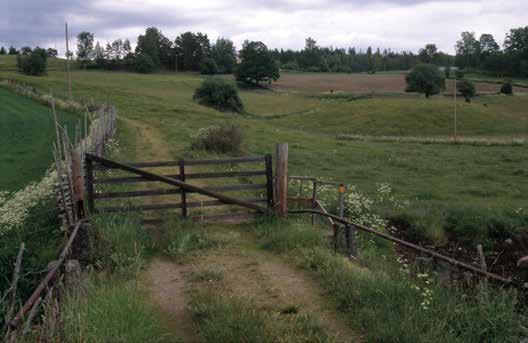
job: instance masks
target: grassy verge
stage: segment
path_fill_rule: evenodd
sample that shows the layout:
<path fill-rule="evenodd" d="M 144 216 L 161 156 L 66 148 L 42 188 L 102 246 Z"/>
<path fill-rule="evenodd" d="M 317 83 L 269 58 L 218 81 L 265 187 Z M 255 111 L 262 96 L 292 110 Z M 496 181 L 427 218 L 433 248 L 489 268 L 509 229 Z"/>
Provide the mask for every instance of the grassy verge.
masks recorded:
<path fill-rule="evenodd" d="M 160 324 L 159 316 L 154 307 L 149 304 L 137 283 L 138 274 L 142 267 L 149 252 L 150 241 L 149 237 L 140 224 L 139 218 L 131 216 L 116 216 L 100 215 L 93 220 L 97 230 L 97 249 L 98 255 L 96 265 L 100 268 L 101 272 L 92 272 L 83 283 L 84 287 L 79 291 L 68 295 L 62 307 L 65 340 L 71 342 L 176 342 L 176 338 L 169 334 L 168 330 Z"/>
<path fill-rule="evenodd" d="M 206 292 L 193 294 L 191 309 L 195 320 L 198 324 L 200 332 L 205 342 L 245 342 L 249 343 L 256 342 L 262 343 L 273 342 L 297 342 L 301 343 L 316 342 L 327 342 L 331 340 L 321 325 L 312 318 L 305 315 L 297 315 L 293 309 L 279 313 L 271 313 L 259 310 L 250 302 L 234 298 L 224 297 Z"/>
<path fill-rule="evenodd" d="M 175 338 L 170 336 L 157 318 L 157 313 L 143 298 L 136 285 L 131 281 L 126 281 L 119 277 L 102 277 L 92 274 L 85 284 L 84 293 L 68 296 L 63 306 L 62 317 L 64 324 L 64 339 L 69 342 L 176 342 Z"/>
<path fill-rule="evenodd" d="M 309 271 L 336 303 L 339 308 L 357 330 L 365 334 L 364 339 L 369 342 L 481 342 L 486 341 L 499 342 L 517 342 L 525 333 L 526 318 L 524 310 L 519 310 L 520 303 L 517 292 L 491 287 L 482 287 L 471 291 L 459 289 L 453 286 L 448 288 L 438 285 L 434 277 L 426 273 L 414 275 L 406 269 L 400 270 L 400 266 L 387 253 L 387 247 L 383 246 L 377 255 L 370 252 L 364 255 L 360 261 L 371 267 L 367 269 L 349 261 L 339 255 L 335 255 L 325 244 L 315 246 L 310 242 L 305 245 L 294 242 L 288 243 L 272 244 L 280 240 L 295 239 L 297 234 L 284 234 L 285 230 L 301 231 L 301 223 L 294 223 L 290 225 L 269 223 L 267 229 L 257 228 L 262 246 L 272 250 L 284 245 L 296 246 L 295 250 L 287 252 L 296 260 L 299 265 Z M 303 230 L 309 235 L 314 235 L 312 227 L 305 225 Z"/>

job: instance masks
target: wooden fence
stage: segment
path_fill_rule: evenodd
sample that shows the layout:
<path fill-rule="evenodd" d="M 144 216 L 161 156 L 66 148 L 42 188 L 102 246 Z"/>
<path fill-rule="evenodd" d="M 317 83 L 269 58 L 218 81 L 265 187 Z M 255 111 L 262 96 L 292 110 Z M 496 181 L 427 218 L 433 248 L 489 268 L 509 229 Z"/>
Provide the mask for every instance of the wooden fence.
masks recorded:
<path fill-rule="evenodd" d="M 54 116 L 56 132 L 56 140 L 53 147 L 57 180 L 55 191 L 61 226 L 67 238 L 57 259 L 48 263 L 48 271 L 31 295 L 16 311 L 16 286 L 24 249 L 22 242 L 14 273 L 11 290 L 13 300 L 8 306 L 9 310 L 5 319 L 4 338 L 5 342 L 14 342 L 21 341 L 30 330 L 32 321 L 38 313 L 41 307 L 52 308 L 52 311 L 45 310 L 44 322 L 58 323 L 58 302 L 55 298 L 57 293 L 55 288 L 59 288 L 64 264 L 69 259 L 81 259 L 86 252 L 84 247 L 89 239 L 87 230 L 90 226 L 85 219 L 84 202 L 84 155 L 89 152 L 98 155 L 102 155 L 108 142 L 115 135 L 117 114 L 115 107 L 108 105 L 100 105 L 93 116 L 86 113 L 84 119 L 84 126 L 80 120 L 73 132 L 68 132 L 68 128 L 58 124 L 54 100 L 51 96 L 51 105 Z"/>
<path fill-rule="evenodd" d="M 271 155 L 217 159 L 190 160 L 143 162 L 119 162 L 98 157 L 90 154 L 86 154 L 86 183 L 88 207 L 91 213 L 132 212 L 179 209 L 182 217 L 189 217 L 189 209 L 201 209 L 218 206 L 237 205 L 261 212 L 267 209 L 268 213 L 273 207 L 273 182 L 272 159 Z M 133 204 L 119 204 L 111 206 L 95 206 L 104 200 L 152 197 L 163 196 L 161 202 Z M 228 166 L 243 165 L 248 163 L 261 165 L 252 169 L 220 171 L 188 172 L 189 167 L 206 166 Z M 95 188 L 104 185 L 128 185 L 135 186 L 139 183 L 151 183 L 157 182 L 156 188 L 140 189 L 131 189 L 115 191 L 103 191 Z M 190 217 L 205 220 L 234 217 L 249 214 L 246 212 L 238 213 L 228 212 Z M 160 174 L 144 170 L 144 168 L 155 169 L 177 167 L 177 173 L 167 172 Z M 124 176 L 103 176 L 107 170 L 120 170 L 133 174 Z M 204 180 L 229 179 L 230 182 L 224 181 L 222 185 L 204 185 Z M 241 197 L 240 195 L 226 196 L 225 193 L 249 192 L 258 193 L 251 197 Z M 188 196 L 196 193 L 207 196 L 206 200 L 201 199 L 190 201 Z M 162 219 L 146 219 L 144 223 L 158 223 Z M 161 188 L 161 184 L 175 186 L 170 188 Z M 239 183 L 238 177 L 245 177 L 244 183 Z M 195 185 L 192 180 L 200 180 L 200 186 Z M 253 181 L 254 177 L 260 177 L 263 181 Z M 262 208 L 259 203 L 263 203 L 267 206 Z"/>

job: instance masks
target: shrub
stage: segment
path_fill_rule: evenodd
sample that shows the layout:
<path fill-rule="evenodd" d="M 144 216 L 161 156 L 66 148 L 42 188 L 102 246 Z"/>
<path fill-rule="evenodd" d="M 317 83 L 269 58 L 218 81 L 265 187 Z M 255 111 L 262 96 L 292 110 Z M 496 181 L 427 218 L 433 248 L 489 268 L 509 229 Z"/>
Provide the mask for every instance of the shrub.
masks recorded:
<path fill-rule="evenodd" d="M 464 78 L 464 74 L 463 70 L 457 69 L 459 70 L 456 70 L 455 74 L 457 79 L 461 79 Z"/>
<path fill-rule="evenodd" d="M 213 126 L 200 129 L 197 134 L 193 138 L 192 149 L 201 149 L 214 152 L 226 153 L 229 152 L 239 152 L 242 142 L 243 137 L 242 130 L 238 125 L 232 124 L 227 124 L 219 126 Z"/>
<path fill-rule="evenodd" d="M 413 92 L 424 93 L 427 99 L 431 95 L 437 94 L 445 88 L 445 80 L 444 76 L 436 65 L 430 64 L 417 64 L 406 77 L 407 87 L 406 92 Z"/>
<path fill-rule="evenodd" d="M 198 102 L 203 105 L 212 107 L 221 111 L 226 111 L 241 112 L 243 109 L 243 105 L 239 95 L 235 84 L 220 78 L 212 77 L 204 80 L 201 86 L 197 88 L 193 97 Z"/>
<path fill-rule="evenodd" d="M 218 67 L 215 61 L 211 58 L 206 58 L 203 63 L 201 67 L 201 74 L 207 75 L 211 75 L 218 74 Z"/>
<path fill-rule="evenodd" d="M 510 81 L 505 81 L 502 85 L 500 91 L 501 94 L 512 95 L 513 95 L 513 89 L 512 82 Z"/>
<path fill-rule="evenodd" d="M 475 96 L 476 92 L 474 83 L 468 80 L 462 80 L 459 82 L 457 82 L 457 90 L 463 95 L 467 103 L 471 102 L 471 98 Z"/>
<path fill-rule="evenodd" d="M 155 69 L 155 65 L 152 59 L 149 55 L 145 54 L 140 54 L 136 56 L 134 63 L 134 70 L 139 73 L 152 73 Z"/>
<path fill-rule="evenodd" d="M 448 79 L 450 78 L 451 74 L 451 67 L 445 67 L 444 71 L 445 75 L 445 78 Z"/>
<path fill-rule="evenodd" d="M 38 47 L 24 55 L 17 55 L 17 65 L 19 72 L 29 75 L 36 76 L 41 75 L 45 73 L 47 68 L 47 59 L 48 55 L 46 50 Z"/>

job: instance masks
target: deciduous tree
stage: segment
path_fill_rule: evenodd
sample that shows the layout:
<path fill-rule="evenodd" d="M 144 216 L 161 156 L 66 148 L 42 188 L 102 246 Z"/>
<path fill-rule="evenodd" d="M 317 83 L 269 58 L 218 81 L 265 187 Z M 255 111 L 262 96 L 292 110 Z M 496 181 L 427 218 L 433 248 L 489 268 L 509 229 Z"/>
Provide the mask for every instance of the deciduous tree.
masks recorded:
<path fill-rule="evenodd" d="M 406 77 L 407 85 L 406 92 L 416 92 L 425 94 L 428 99 L 431 95 L 438 94 L 441 90 L 445 89 L 445 80 L 444 76 L 436 65 L 430 64 L 417 64 Z"/>
<path fill-rule="evenodd" d="M 258 86 L 262 82 L 267 82 L 276 81 L 280 76 L 278 64 L 270 52 L 265 44 L 259 41 L 245 41 L 242 49 L 240 53 L 241 62 L 238 66 L 235 75 L 237 80 L 247 85 Z"/>
<path fill-rule="evenodd" d="M 93 57 L 93 49 L 94 37 L 93 33 L 88 32 L 84 31 L 79 33 L 77 37 L 77 58 L 80 62 L 82 67 L 86 68 L 90 61 Z"/>

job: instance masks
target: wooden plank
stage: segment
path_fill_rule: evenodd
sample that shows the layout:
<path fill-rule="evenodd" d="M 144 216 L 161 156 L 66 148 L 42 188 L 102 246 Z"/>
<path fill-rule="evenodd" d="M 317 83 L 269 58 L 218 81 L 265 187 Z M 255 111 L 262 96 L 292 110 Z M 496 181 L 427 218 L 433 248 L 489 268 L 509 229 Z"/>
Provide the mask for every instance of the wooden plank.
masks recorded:
<path fill-rule="evenodd" d="M 169 188 L 165 189 L 146 190 L 130 191 L 117 192 L 97 193 L 94 194 L 95 199 L 102 199 L 125 198 L 134 197 L 166 195 L 180 194 L 182 190 L 178 189 Z M 207 190 L 218 191 L 231 191 L 248 190 L 265 189 L 267 184 L 237 184 L 239 185 L 217 186 L 203 187 Z M 196 193 L 194 192 L 185 192 L 188 193 Z"/>
<path fill-rule="evenodd" d="M 266 167 L 266 187 L 267 191 L 268 209 L 270 210 L 274 207 L 273 202 L 273 177 L 272 162 L 272 158 L 271 154 L 267 154 L 265 163 Z"/>
<path fill-rule="evenodd" d="M 249 171 L 239 171 L 219 172 L 197 173 L 186 174 L 186 180 L 193 179 L 203 179 L 218 178 L 229 177 L 252 176 L 257 176 L 266 175 L 266 170 L 251 170 Z M 130 183 L 143 182 L 160 181 L 158 180 L 151 180 L 147 178 L 140 176 L 128 176 L 126 177 L 121 177 L 99 178 L 95 179 L 93 183 L 100 184 Z M 180 174 L 172 174 L 170 175 L 159 175 L 171 179 L 180 180 Z"/>
<path fill-rule="evenodd" d="M 126 212 L 148 211 L 155 210 L 180 209 L 182 207 L 180 203 L 164 203 L 160 204 L 150 204 L 136 205 L 122 206 L 100 207 L 95 209 L 95 213 L 103 213 Z M 201 201 L 187 202 L 187 208 L 197 208 L 206 207 L 223 206 L 230 205 L 232 204 L 227 204 L 219 200 L 207 200 L 205 201 Z M 245 199 L 240 199 L 241 201 L 248 202 L 253 204 L 266 201 L 266 199 L 258 198 L 249 198 Z"/>
<path fill-rule="evenodd" d="M 242 157 L 219 159 L 211 159 L 189 160 L 183 160 L 185 165 L 191 166 L 194 165 L 208 165 L 231 164 L 261 162 L 265 162 L 265 156 L 252 156 L 248 157 Z M 162 167 L 179 166 L 181 159 L 176 161 L 159 161 L 137 162 L 123 162 L 126 164 L 133 167 L 139 168 L 143 168 L 147 167 L 151 168 L 158 167 Z"/>
<path fill-rule="evenodd" d="M 85 168 L 86 184 L 88 199 L 88 208 L 90 212 L 94 212 L 94 188 L 93 183 L 94 185 L 93 168 L 93 163 L 91 159 L 86 159 L 85 164 Z"/>
<path fill-rule="evenodd" d="M 152 196 L 163 195 L 180 194 L 182 190 L 178 189 L 169 188 L 167 189 L 144 190 L 132 191 L 117 192 L 97 193 L 95 195 L 95 199 L 103 199 L 124 198 L 133 197 Z"/>
<path fill-rule="evenodd" d="M 181 204 L 182 202 L 181 211 L 182 217 L 185 218 L 187 217 L 187 202 L 186 191 L 182 189 L 181 196 Z M 183 160 L 179 160 L 179 169 L 180 175 L 179 173 L 180 180 L 184 182 L 186 181 L 185 168 L 185 163 Z"/>

